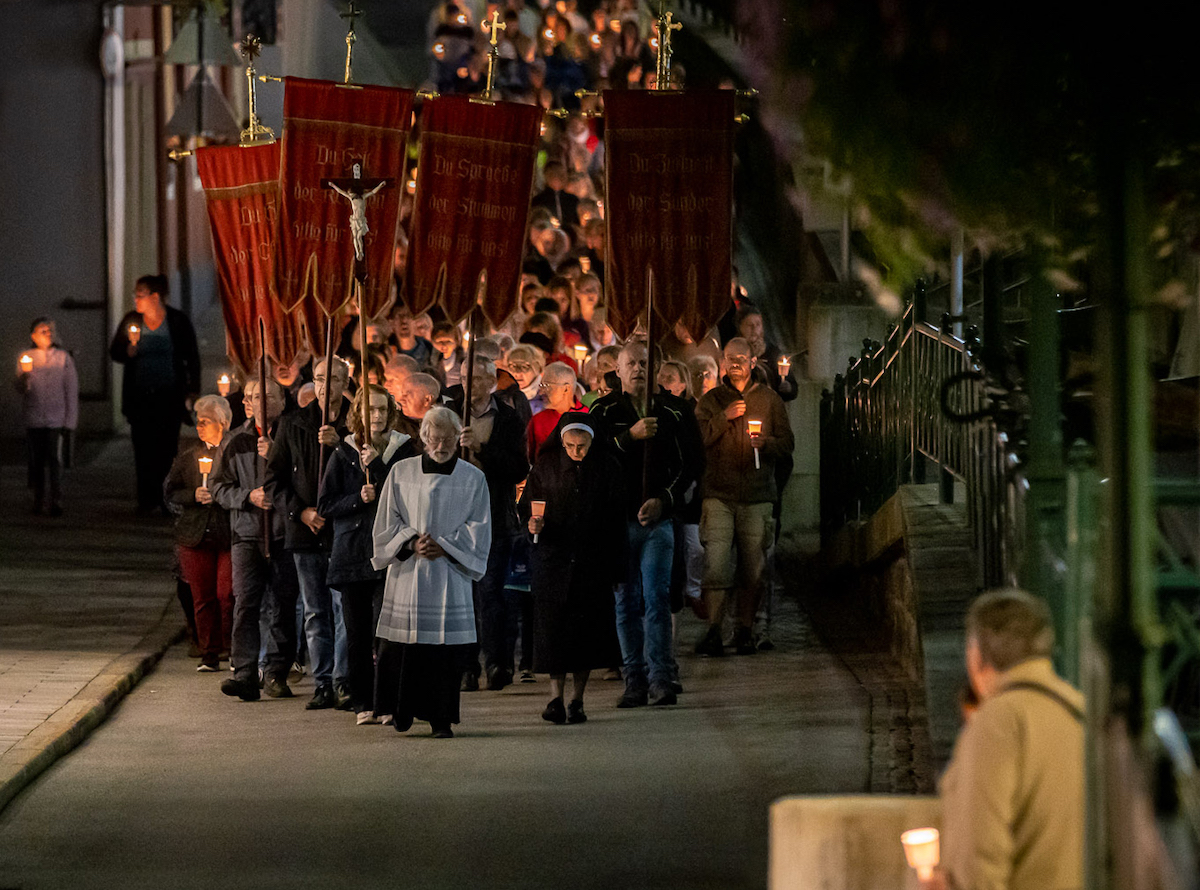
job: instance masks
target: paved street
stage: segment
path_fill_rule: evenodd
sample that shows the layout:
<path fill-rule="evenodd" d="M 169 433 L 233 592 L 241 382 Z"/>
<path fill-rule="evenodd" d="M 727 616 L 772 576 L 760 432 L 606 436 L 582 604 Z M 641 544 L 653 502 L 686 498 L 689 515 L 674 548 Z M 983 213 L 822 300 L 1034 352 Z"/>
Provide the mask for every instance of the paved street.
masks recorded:
<path fill-rule="evenodd" d="M 386 726 L 356 727 L 347 713 L 304 711 L 312 683 L 303 681 L 294 700 L 242 703 L 219 694 L 220 674 L 199 675 L 179 644 L 153 663 L 181 622 L 168 569 L 169 534 L 163 524 L 132 519 L 122 467 L 127 443 L 116 442 L 70 480 L 76 497 L 62 526 L 45 519 L 6 521 L 0 599 L 0 713 L 13 739 L 0 764 L 50 746 L 65 733 L 82 742 L 0 810 L 0 888 L 304 887 L 339 882 L 347 886 L 737 888 L 766 886 L 768 805 L 780 794 L 909 790 L 927 780 L 913 756 L 904 696 L 874 685 L 879 674 L 823 648 L 789 598 L 779 607 L 772 633 L 779 649 L 747 658 L 697 659 L 683 646 L 681 703 L 674 708 L 617 711 L 618 683 L 596 681 L 589 689 L 586 725 L 553 727 L 539 718 L 548 695 L 547 681 L 463 695 L 463 721 L 453 741 L 433 741 L 421 722 L 403 736 Z M 80 711 L 102 716 L 146 669 L 148 673 L 99 729 L 80 723 Z M 14 467 L 0 475 L 7 503 L 19 503 Z M 693 641 L 701 628 L 689 615 L 681 639 Z"/>

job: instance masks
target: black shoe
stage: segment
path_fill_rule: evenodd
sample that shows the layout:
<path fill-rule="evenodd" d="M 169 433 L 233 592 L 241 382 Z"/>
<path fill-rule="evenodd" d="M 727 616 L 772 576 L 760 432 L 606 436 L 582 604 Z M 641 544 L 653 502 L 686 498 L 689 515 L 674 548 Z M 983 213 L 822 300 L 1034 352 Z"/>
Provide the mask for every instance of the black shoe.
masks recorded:
<path fill-rule="evenodd" d="M 337 700 L 332 686 L 324 685 L 317 687 L 312 698 L 306 705 L 306 710 L 312 710 L 329 709 L 334 708 L 337 704 Z"/>
<path fill-rule="evenodd" d="M 479 677 L 470 671 L 465 671 L 462 676 L 460 690 L 463 692 L 473 692 L 479 690 Z"/>
<path fill-rule="evenodd" d="M 273 677 L 269 677 L 264 680 L 263 691 L 266 695 L 273 698 L 288 698 L 295 697 L 292 689 L 283 681 Z"/>
<path fill-rule="evenodd" d="M 771 651 L 775 649 L 775 645 L 766 633 L 764 632 L 757 637 L 755 644 L 758 651 Z"/>
<path fill-rule="evenodd" d="M 533 683 L 537 682 L 534 674 L 531 670 L 523 669 L 520 673 L 520 683 Z"/>
<path fill-rule="evenodd" d="M 753 655 L 757 651 L 749 628 L 740 627 L 735 632 L 733 643 L 736 654 L 740 656 L 749 655 Z"/>
<path fill-rule="evenodd" d="M 455 737 L 450 725 L 444 726 L 432 726 L 432 738 L 439 739 L 451 739 Z"/>
<path fill-rule="evenodd" d="M 63 516 L 63 508 L 59 505 L 55 504 L 49 508 L 48 515 L 55 518 Z"/>
<path fill-rule="evenodd" d="M 566 711 L 561 696 L 550 700 L 546 707 L 542 713 L 542 718 L 549 722 L 560 725 L 565 723 L 567 719 Z"/>
<path fill-rule="evenodd" d="M 648 699 L 648 693 L 646 689 L 629 689 L 628 687 L 617 703 L 617 707 L 624 709 L 639 707 L 647 705 Z"/>
<path fill-rule="evenodd" d="M 658 707 L 675 705 L 677 701 L 676 693 L 669 688 L 655 688 L 649 696 L 648 703 L 652 706 Z"/>
<path fill-rule="evenodd" d="M 672 680 L 670 685 L 672 692 L 678 695 L 682 694 L 684 690 L 682 684 L 677 680 Z"/>
<path fill-rule="evenodd" d="M 396 715 L 393 719 L 393 728 L 400 733 L 406 732 L 413 724 L 414 719 L 412 715 Z"/>
<path fill-rule="evenodd" d="M 335 709 L 342 711 L 350 711 L 354 710 L 354 703 L 351 696 L 349 688 L 344 684 L 337 684 L 334 691 L 336 702 Z"/>
<path fill-rule="evenodd" d="M 260 699 L 260 691 L 256 682 L 249 680 L 239 680 L 235 678 L 227 678 L 221 682 L 220 689 L 223 694 L 232 697 L 237 697 L 244 701 L 256 701 Z"/>
<path fill-rule="evenodd" d="M 566 722 L 570 724 L 576 724 L 586 722 L 587 717 L 583 709 L 583 704 L 582 700 L 573 700 L 568 703 L 567 707 Z"/>
<path fill-rule="evenodd" d="M 714 626 L 710 626 L 709 630 L 697 643 L 695 647 L 695 654 L 710 657 L 719 657 L 725 654 L 719 628 Z"/>
<path fill-rule="evenodd" d="M 495 668 L 487 670 L 487 689 L 493 691 L 499 691 L 512 683 L 513 677 L 511 672 L 502 668 Z"/>

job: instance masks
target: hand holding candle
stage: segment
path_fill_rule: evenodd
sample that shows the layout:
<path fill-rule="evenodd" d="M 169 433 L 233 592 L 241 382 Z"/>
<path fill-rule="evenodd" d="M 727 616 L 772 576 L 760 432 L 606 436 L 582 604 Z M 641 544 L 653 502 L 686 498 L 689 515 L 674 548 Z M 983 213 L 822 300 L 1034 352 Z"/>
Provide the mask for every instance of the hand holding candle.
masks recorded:
<path fill-rule="evenodd" d="M 747 420 L 747 428 L 753 445 L 756 438 L 761 435 L 762 425 L 762 420 Z M 760 469 L 760 456 L 758 448 L 756 444 L 753 449 L 756 470 Z"/>
<path fill-rule="evenodd" d="M 546 504 L 545 500 L 531 500 L 531 518 L 539 521 L 543 520 Z M 533 536 L 533 542 L 538 543 L 538 533 L 535 532 Z"/>
<path fill-rule="evenodd" d="M 934 869 L 940 862 L 939 831 L 933 828 L 920 828 L 903 832 L 901 839 L 908 864 L 917 871 L 918 878 L 922 881 L 929 881 L 933 876 Z"/>
<path fill-rule="evenodd" d="M 213 463 L 213 458 L 209 456 L 200 456 L 198 459 L 198 467 L 202 477 L 202 487 L 207 489 L 208 477 L 211 471 Z"/>
<path fill-rule="evenodd" d="M 219 393 L 223 398 L 229 395 L 231 388 L 231 380 L 229 374 L 221 374 L 218 379 L 217 384 Z"/>
<path fill-rule="evenodd" d="M 33 366 L 33 358 L 28 354 L 23 354 L 19 360 L 19 365 L 21 373 L 31 373 Z"/>

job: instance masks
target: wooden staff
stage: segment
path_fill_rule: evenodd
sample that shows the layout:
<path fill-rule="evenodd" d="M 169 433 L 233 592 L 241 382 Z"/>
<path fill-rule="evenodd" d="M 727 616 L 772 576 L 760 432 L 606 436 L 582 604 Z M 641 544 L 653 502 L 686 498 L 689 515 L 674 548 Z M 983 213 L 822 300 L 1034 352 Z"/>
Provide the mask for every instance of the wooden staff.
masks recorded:
<path fill-rule="evenodd" d="M 266 355 L 265 320 L 261 315 L 259 321 L 260 347 L 260 358 L 258 364 L 258 383 L 259 407 L 256 413 L 255 422 L 264 437 L 267 433 L 267 424 Z M 263 550 L 265 558 L 270 558 L 271 517 L 269 510 L 262 510 Z M 263 457 L 259 461 L 260 474 L 259 487 L 265 484 L 266 461 Z"/>
<path fill-rule="evenodd" d="M 368 377 L 368 349 L 366 323 L 362 293 L 362 281 L 356 277 L 355 282 L 356 296 L 359 308 L 360 360 L 362 404 L 363 438 L 360 448 L 373 443 L 370 425 L 370 401 Z M 368 466 L 363 462 L 363 468 L 366 484 L 371 484 Z"/>
<path fill-rule="evenodd" d="M 464 397 L 462 413 L 463 427 L 470 426 L 472 406 L 472 390 L 474 378 L 474 363 L 476 343 L 476 320 L 477 306 L 472 306 L 468 316 L 468 345 L 466 361 L 467 365 L 464 387 Z M 463 446 L 461 450 L 462 457 L 469 460 L 470 455 L 468 447 Z"/>
<path fill-rule="evenodd" d="M 326 338 L 326 346 L 324 364 L 326 371 L 326 381 L 322 403 L 322 417 L 323 425 L 329 425 L 329 418 L 331 395 L 330 381 L 333 373 L 332 368 L 332 363 L 334 355 L 333 336 L 333 315 L 327 317 Z M 318 493 L 320 490 L 326 459 L 326 445 L 322 442 L 319 449 L 318 476 Z"/>
<path fill-rule="evenodd" d="M 653 333 L 653 293 L 654 277 L 652 269 L 647 265 L 646 274 L 646 292 L 647 296 L 646 319 L 647 349 L 647 377 L 643 417 L 650 417 L 653 405 L 653 395 L 655 384 L 655 343 Z M 643 468 L 643 502 L 649 499 L 651 490 L 650 477 L 650 454 L 652 436 L 644 441 Z"/>

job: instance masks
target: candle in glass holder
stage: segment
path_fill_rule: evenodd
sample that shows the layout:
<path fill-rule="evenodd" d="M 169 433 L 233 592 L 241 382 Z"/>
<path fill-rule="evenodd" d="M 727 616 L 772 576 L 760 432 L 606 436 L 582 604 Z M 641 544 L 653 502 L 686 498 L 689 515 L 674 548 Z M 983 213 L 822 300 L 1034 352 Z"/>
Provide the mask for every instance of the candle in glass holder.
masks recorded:
<path fill-rule="evenodd" d="M 908 865 L 916 870 L 919 878 L 924 882 L 932 878 L 934 869 L 940 862 L 939 831 L 933 828 L 921 828 L 905 831 L 901 836 Z"/>
<path fill-rule="evenodd" d="M 20 370 L 24 373 L 28 373 L 32 370 L 33 364 L 33 360 L 31 356 L 27 354 L 24 354 L 20 357 L 19 362 Z"/>
<path fill-rule="evenodd" d="M 219 394 L 223 397 L 228 396 L 231 388 L 231 382 L 229 374 L 221 374 L 218 379 L 217 384 Z"/>
<path fill-rule="evenodd" d="M 577 363 L 581 366 L 588 356 L 588 349 L 586 345 L 580 344 L 576 344 L 573 348 L 574 357 Z"/>
<path fill-rule="evenodd" d="M 213 465 L 213 458 L 208 456 L 200 456 L 198 459 L 198 466 L 199 470 L 202 475 L 202 487 L 207 488 L 208 477 Z"/>
<path fill-rule="evenodd" d="M 762 424 L 762 420 L 747 420 L 747 426 L 749 434 L 753 437 L 761 434 Z M 755 468 L 760 470 L 760 459 L 759 450 L 756 446 L 754 449 Z"/>
<path fill-rule="evenodd" d="M 543 500 L 531 500 L 531 514 L 533 518 L 542 518 L 545 512 L 546 502 Z M 536 532 L 533 537 L 535 544 L 538 540 L 538 535 Z"/>

